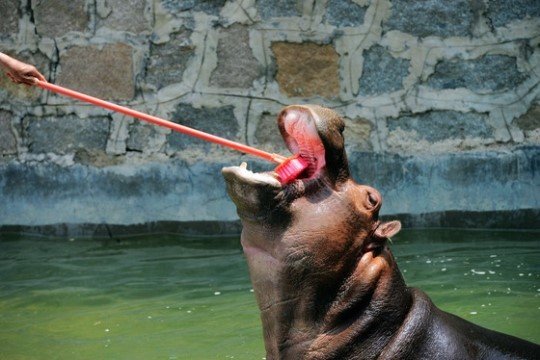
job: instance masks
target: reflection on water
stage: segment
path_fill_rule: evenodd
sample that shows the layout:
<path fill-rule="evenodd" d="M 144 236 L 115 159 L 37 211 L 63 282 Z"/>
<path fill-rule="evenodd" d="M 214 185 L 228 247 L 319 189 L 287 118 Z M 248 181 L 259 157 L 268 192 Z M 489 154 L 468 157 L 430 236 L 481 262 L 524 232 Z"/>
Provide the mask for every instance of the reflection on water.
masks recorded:
<path fill-rule="evenodd" d="M 28 236 L 4 236 L 0 236 L 0 359 L 132 358 L 151 359 L 263 359 L 264 353 L 258 311 L 237 237 L 189 238 L 177 236 L 149 235 L 117 240 L 48 239 Z M 440 308 L 487 327 L 540 343 L 540 232 L 527 232 L 440 230 L 406 230 L 395 237 L 391 246 L 407 283 L 425 290 Z"/>

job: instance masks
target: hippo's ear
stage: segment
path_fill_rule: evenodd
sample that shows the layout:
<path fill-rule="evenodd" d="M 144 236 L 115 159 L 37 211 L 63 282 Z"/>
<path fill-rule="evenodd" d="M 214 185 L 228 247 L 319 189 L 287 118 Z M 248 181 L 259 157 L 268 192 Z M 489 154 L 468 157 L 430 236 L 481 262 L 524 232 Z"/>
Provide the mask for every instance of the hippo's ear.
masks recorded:
<path fill-rule="evenodd" d="M 379 238 L 384 239 L 390 238 L 397 234 L 401 229 L 401 225 L 400 221 L 392 221 L 384 223 L 383 223 L 378 226 L 375 231 L 375 236 Z"/>

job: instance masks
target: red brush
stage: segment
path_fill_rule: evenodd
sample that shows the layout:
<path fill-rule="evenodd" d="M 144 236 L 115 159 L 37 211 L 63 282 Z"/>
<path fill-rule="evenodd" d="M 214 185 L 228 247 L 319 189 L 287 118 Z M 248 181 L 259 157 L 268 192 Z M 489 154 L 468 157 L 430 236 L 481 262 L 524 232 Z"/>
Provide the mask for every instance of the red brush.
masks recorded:
<path fill-rule="evenodd" d="M 274 170 L 278 175 L 281 183 L 288 183 L 296 179 L 309 165 L 307 161 L 303 159 L 300 155 L 295 155 L 295 156 L 288 158 L 284 161 L 278 166 Z"/>
<path fill-rule="evenodd" d="M 109 102 L 78 92 L 56 85 L 36 79 L 35 85 L 54 92 L 83 101 L 111 110 L 165 127 L 205 140 L 229 147 L 239 151 L 251 154 L 280 164 L 275 170 L 279 177 L 281 183 L 285 184 L 295 179 L 308 167 L 308 163 L 298 155 L 289 158 L 276 154 L 267 152 L 239 143 L 206 133 L 166 120 L 128 108 Z"/>

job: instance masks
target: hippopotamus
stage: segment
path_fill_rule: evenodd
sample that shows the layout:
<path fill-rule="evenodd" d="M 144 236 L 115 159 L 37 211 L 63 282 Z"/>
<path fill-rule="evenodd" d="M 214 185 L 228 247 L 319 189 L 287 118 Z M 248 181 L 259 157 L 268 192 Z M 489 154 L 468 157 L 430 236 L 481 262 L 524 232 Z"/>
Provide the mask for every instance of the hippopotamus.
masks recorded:
<path fill-rule="evenodd" d="M 381 194 L 374 188 L 356 183 L 351 177 L 344 145 L 344 121 L 335 111 L 315 105 L 294 105 L 283 108 L 278 117 L 278 126 L 288 148 L 308 162 L 307 168 L 293 182 L 282 184 L 274 172 L 253 173 L 245 165 L 222 168 L 228 193 L 235 204 L 242 224 L 241 242 L 261 316 L 267 359 L 480 359 L 540 359 L 540 346 L 511 336 L 483 328 L 437 308 L 423 291 L 406 286 L 387 241 L 401 229 L 399 221 L 383 222 L 379 217 L 382 200 Z"/>

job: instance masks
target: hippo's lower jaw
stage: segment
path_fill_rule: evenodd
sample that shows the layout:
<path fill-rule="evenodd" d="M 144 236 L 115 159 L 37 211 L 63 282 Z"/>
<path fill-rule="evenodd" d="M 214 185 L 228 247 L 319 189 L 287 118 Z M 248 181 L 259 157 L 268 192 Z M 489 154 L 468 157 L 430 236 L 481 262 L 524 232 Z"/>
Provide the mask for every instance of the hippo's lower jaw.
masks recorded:
<path fill-rule="evenodd" d="M 248 163 L 244 162 L 239 166 L 228 167 L 224 168 L 224 174 L 229 172 L 234 173 L 234 175 L 248 186 L 253 186 L 255 187 L 264 185 L 265 186 L 269 186 L 277 188 L 275 189 L 281 188 L 281 182 L 279 181 L 275 172 L 265 172 L 257 173 L 252 171 L 247 168 L 247 164 Z"/>

